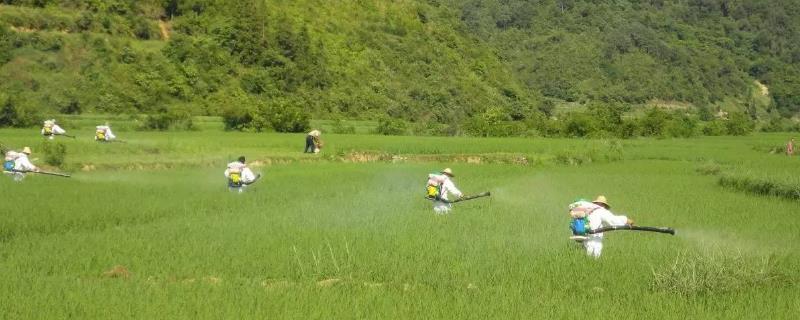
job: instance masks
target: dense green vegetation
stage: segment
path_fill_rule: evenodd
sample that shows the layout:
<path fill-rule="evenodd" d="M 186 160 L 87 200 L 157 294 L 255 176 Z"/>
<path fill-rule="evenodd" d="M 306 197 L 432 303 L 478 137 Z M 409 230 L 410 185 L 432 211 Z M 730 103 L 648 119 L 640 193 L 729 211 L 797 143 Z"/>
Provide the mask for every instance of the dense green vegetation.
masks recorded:
<path fill-rule="evenodd" d="M 584 318 L 585 311 L 612 319 L 760 318 L 794 319 L 800 309 L 800 239 L 797 201 L 777 193 L 744 191 L 717 185 L 717 176 L 697 174 L 696 169 L 741 177 L 748 173 L 789 183 L 799 174 L 798 158 L 772 153 L 788 138 L 782 134 L 756 134 L 745 137 L 705 137 L 693 139 L 633 139 L 627 140 L 424 137 L 325 134 L 326 146 L 321 155 L 302 154 L 303 134 L 223 132 L 221 122 L 196 121 L 199 131 L 137 132 L 133 123 L 117 123 L 117 134 L 127 144 L 97 143 L 91 139 L 93 117 L 69 118 L 78 139 L 43 140 L 34 129 L 0 129 L 1 143 L 9 147 L 32 146 L 37 165 L 45 162 L 47 143 L 66 146 L 65 168 L 74 174 L 70 179 L 30 175 L 21 184 L 1 175 L 0 230 L 0 318 L 9 319 L 144 319 L 294 318 L 499 319 Z M 617 213 L 628 215 L 642 225 L 674 226 L 676 236 L 619 231 L 606 234 L 603 256 L 595 262 L 568 239 L 566 205 L 575 198 L 602 194 L 607 195 Z M 458 203 L 450 216 L 435 216 L 422 194 L 426 173 L 446 166 L 455 169 L 457 185 L 467 193 L 491 190 L 491 198 Z M 221 173 L 226 163 L 242 153 L 264 177 L 242 194 L 228 192 Z"/>
<path fill-rule="evenodd" d="M 2 0 L 0 16 L 0 126 L 25 126 L 40 122 L 43 114 L 66 113 L 151 114 L 145 129 L 192 128 L 186 121 L 192 115 L 223 115 L 229 129 L 304 131 L 310 118 L 380 120 L 383 134 L 586 136 L 674 136 L 740 134 L 756 128 L 767 131 L 797 129 L 796 123 L 785 119 L 800 111 L 800 48 L 800 12 L 798 0 L 583 1 L 577 0 L 530 1 L 510 0 L 357 1 L 338 3 L 308 0 L 298 1 L 122 1 Z M 717 113 L 721 110 L 729 113 L 729 121 Z"/>

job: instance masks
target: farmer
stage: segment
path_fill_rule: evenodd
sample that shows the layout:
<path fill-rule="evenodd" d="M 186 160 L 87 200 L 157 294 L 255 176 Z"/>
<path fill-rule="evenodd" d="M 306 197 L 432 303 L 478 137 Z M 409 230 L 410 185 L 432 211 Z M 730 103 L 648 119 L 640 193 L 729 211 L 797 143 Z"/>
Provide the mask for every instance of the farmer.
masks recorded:
<path fill-rule="evenodd" d="M 450 212 L 451 205 L 448 199 L 448 193 L 460 198 L 463 196 L 462 192 L 456 187 L 451 178 L 455 177 L 454 176 L 452 171 L 449 167 L 439 172 L 428 174 L 427 188 L 426 186 L 426 195 L 428 199 L 433 201 L 433 208 L 436 214 L 442 215 Z"/>
<path fill-rule="evenodd" d="M 95 127 L 97 128 L 96 129 L 95 140 L 101 142 L 108 142 L 116 139 L 116 137 L 113 133 L 109 125 L 100 125 Z"/>
<path fill-rule="evenodd" d="M 306 139 L 306 144 L 304 153 L 319 153 L 322 143 L 320 139 L 321 132 L 315 129 L 307 134 Z"/>
<path fill-rule="evenodd" d="M 55 119 L 51 119 L 49 120 L 45 120 L 43 126 L 41 130 L 41 134 L 51 140 L 57 135 L 63 135 L 67 132 L 57 124 Z"/>
<path fill-rule="evenodd" d="M 790 138 L 792 139 L 787 143 L 786 149 L 786 153 L 788 156 L 792 156 L 794 152 L 794 138 Z"/>
<path fill-rule="evenodd" d="M 235 161 L 228 164 L 224 174 L 228 182 L 229 191 L 230 190 L 238 189 L 238 192 L 242 193 L 244 187 L 255 182 L 259 177 L 255 176 L 253 172 L 247 167 L 245 157 L 241 156 Z"/>
<path fill-rule="evenodd" d="M 11 151 L 7 152 L 4 159 L 4 170 L 13 174 L 15 181 L 22 181 L 25 177 L 25 172 L 38 172 L 39 168 L 31 163 L 29 159 L 30 154 L 32 153 L 30 147 L 24 147 L 22 153 Z"/>
<path fill-rule="evenodd" d="M 594 201 L 590 202 L 583 200 L 579 200 L 569 205 L 570 214 L 573 219 L 572 226 L 573 232 L 582 243 L 585 248 L 588 255 L 594 258 L 599 258 L 601 254 L 603 245 L 602 246 L 603 233 L 592 234 L 588 234 L 581 230 L 576 230 L 576 223 L 581 225 L 585 224 L 586 231 L 593 230 L 606 226 L 614 226 L 633 225 L 633 221 L 624 216 L 619 216 L 615 215 L 609 210 L 610 206 L 604 196 L 600 195 Z"/>

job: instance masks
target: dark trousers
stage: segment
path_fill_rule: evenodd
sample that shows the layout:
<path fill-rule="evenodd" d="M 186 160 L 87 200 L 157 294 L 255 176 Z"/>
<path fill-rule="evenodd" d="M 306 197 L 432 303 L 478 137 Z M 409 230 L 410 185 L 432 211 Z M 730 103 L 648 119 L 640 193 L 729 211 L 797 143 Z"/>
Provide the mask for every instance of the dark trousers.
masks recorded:
<path fill-rule="evenodd" d="M 305 153 L 313 153 L 316 147 L 315 145 L 313 136 L 307 134 L 306 139 Z"/>

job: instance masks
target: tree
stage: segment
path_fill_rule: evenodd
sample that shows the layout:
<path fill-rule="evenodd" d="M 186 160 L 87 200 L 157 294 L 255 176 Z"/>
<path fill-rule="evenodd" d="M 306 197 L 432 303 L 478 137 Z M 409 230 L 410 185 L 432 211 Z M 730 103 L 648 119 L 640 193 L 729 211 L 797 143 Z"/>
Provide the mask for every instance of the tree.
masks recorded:
<path fill-rule="evenodd" d="M 644 116 L 640 121 L 639 126 L 641 135 L 646 136 L 660 136 L 664 133 L 664 129 L 669 118 L 668 114 L 659 108 L 654 107 L 647 110 Z"/>
<path fill-rule="evenodd" d="M 728 134 L 735 135 L 745 135 L 751 133 L 755 126 L 755 124 L 750 117 L 743 113 L 739 112 L 733 112 L 729 114 L 728 120 L 725 123 L 726 128 Z"/>

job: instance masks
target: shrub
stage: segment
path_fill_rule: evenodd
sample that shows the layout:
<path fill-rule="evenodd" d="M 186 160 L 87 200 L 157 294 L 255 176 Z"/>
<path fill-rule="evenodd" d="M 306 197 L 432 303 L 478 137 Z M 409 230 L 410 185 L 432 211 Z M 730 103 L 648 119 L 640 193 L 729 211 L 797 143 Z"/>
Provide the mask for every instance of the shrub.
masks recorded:
<path fill-rule="evenodd" d="M 639 126 L 641 135 L 646 136 L 660 136 L 664 133 L 664 129 L 666 125 L 669 118 L 669 115 L 661 109 L 655 107 L 650 109 L 646 112 L 644 117 L 639 121 Z"/>
<path fill-rule="evenodd" d="M 506 120 L 494 122 L 489 122 L 479 117 L 475 117 L 470 119 L 466 124 L 465 127 L 469 135 L 475 136 L 492 137 L 502 137 L 521 136 L 528 132 L 528 129 L 525 122 L 519 121 L 510 121 Z"/>
<path fill-rule="evenodd" d="M 49 165 L 57 167 L 61 167 L 65 162 L 67 151 L 66 145 L 60 142 L 46 140 L 42 145 L 41 149 L 44 157 L 44 162 Z"/>
<path fill-rule="evenodd" d="M 238 108 L 227 108 L 223 110 L 222 117 L 225 129 L 226 130 L 243 130 L 253 121 L 251 114 L 245 110 Z"/>
<path fill-rule="evenodd" d="M 61 98 L 56 97 L 55 103 L 58 109 L 59 113 L 66 114 L 82 114 L 83 108 L 79 100 L 72 91 L 68 96 Z"/>
<path fill-rule="evenodd" d="M 224 123 L 225 130 L 245 130 L 252 127 L 255 120 L 256 111 L 263 108 L 262 103 L 246 93 L 246 92 L 237 86 L 234 86 L 221 89 L 208 97 L 206 102 L 208 110 L 214 110 L 214 113 L 221 115 Z"/>
<path fill-rule="evenodd" d="M 12 59 L 12 54 L 11 50 L 13 49 L 16 36 L 13 32 L 9 31 L 7 27 L 4 24 L 0 23 L 0 66 L 6 63 Z"/>
<path fill-rule="evenodd" d="M 399 119 L 392 118 L 387 116 L 379 119 L 377 127 L 375 128 L 375 132 L 379 134 L 386 135 L 403 135 L 406 133 L 407 125 L 403 120 Z"/>
<path fill-rule="evenodd" d="M 499 137 L 518 136 L 522 135 L 528 131 L 525 122 L 519 121 L 513 121 L 506 110 L 500 107 L 490 107 L 485 111 L 468 119 L 465 124 L 465 128 L 468 134 L 475 136 L 490 136 Z"/>
<path fill-rule="evenodd" d="M 20 104 L 13 100 L 5 97 L 4 95 L 0 94 L 0 127 L 27 127 L 37 124 L 39 117 L 39 113 L 35 107 L 28 105 Z"/>
<path fill-rule="evenodd" d="M 627 105 L 619 103 L 607 103 L 596 101 L 587 103 L 587 112 L 593 120 L 601 124 L 597 127 L 598 130 L 611 131 L 620 126 L 623 122 L 622 116 L 625 112 L 629 111 L 629 107 Z"/>
<path fill-rule="evenodd" d="M 573 112 L 568 114 L 563 121 L 564 123 L 562 134 L 568 137 L 586 137 L 598 131 L 597 125 L 598 123 L 588 114 Z"/>
<path fill-rule="evenodd" d="M 530 131 L 535 132 L 542 136 L 556 136 L 560 135 L 563 130 L 563 123 L 560 121 L 554 120 L 543 115 L 538 115 L 530 117 L 526 121 L 526 126 Z"/>
<path fill-rule="evenodd" d="M 618 137 L 625 139 L 629 139 L 635 137 L 639 129 L 637 121 L 634 119 L 624 119 L 622 123 L 618 129 Z"/>
<path fill-rule="evenodd" d="M 261 120 L 270 125 L 276 132 L 305 132 L 310 126 L 310 114 L 300 107 L 292 104 L 294 102 L 286 101 L 279 101 L 261 109 L 261 119 L 255 119 L 257 130 L 261 130 L 262 126 L 257 124 Z"/>
<path fill-rule="evenodd" d="M 435 122 L 436 121 L 425 121 L 423 122 L 416 122 L 411 128 L 412 134 L 422 136 L 438 136 L 455 135 L 450 133 L 451 128 L 448 125 Z"/>
<path fill-rule="evenodd" d="M 800 132 L 800 123 L 794 120 L 778 117 L 772 117 L 767 123 L 762 126 L 760 130 L 763 132 Z"/>
<path fill-rule="evenodd" d="M 734 112 L 729 114 L 729 120 L 726 121 L 725 124 L 728 134 L 733 135 L 744 135 L 748 134 L 754 130 L 755 124 L 753 120 L 747 115 L 743 113 L 739 112 Z"/>
<path fill-rule="evenodd" d="M 671 137 L 691 137 L 696 135 L 697 122 L 686 115 L 681 114 L 674 117 L 670 120 L 665 123 L 664 130 L 664 135 Z"/>
<path fill-rule="evenodd" d="M 154 30 L 154 25 L 150 23 L 150 21 L 143 17 L 140 16 L 133 19 L 132 25 L 134 35 L 138 38 L 143 40 L 147 40 L 158 37 L 159 32 L 156 30 Z"/>
<path fill-rule="evenodd" d="M 711 121 L 714 119 L 714 115 L 710 107 L 706 106 L 702 106 L 697 109 L 697 114 L 701 121 Z"/>
<path fill-rule="evenodd" d="M 169 111 L 165 110 L 155 114 L 151 114 L 146 116 L 141 128 L 145 130 L 156 130 L 163 131 L 171 129 L 178 129 L 189 130 L 194 129 L 194 124 L 191 116 L 188 112 L 184 112 L 174 109 L 170 109 Z"/>
<path fill-rule="evenodd" d="M 75 22 L 75 26 L 77 27 L 78 31 L 88 31 L 92 29 L 93 27 L 94 22 L 94 18 L 93 14 L 89 11 L 83 11 L 80 16 Z"/>
<path fill-rule="evenodd" d="M 703 135 L 712 136 L 718 136 L 727 134 L 727 129 L 725 125 L 724 120 L 719 119 L 708 122 L 705 122 L 702 128 Z"/>
<path fill-rule="evenodd" d="M 241 85 L 242 89 L 251 94 L 277 94 L 276 82 L 270 76 L 269 72 L 260 70 L 258 71 L 248 72 L 243 74 L 241 80 Z"/>

